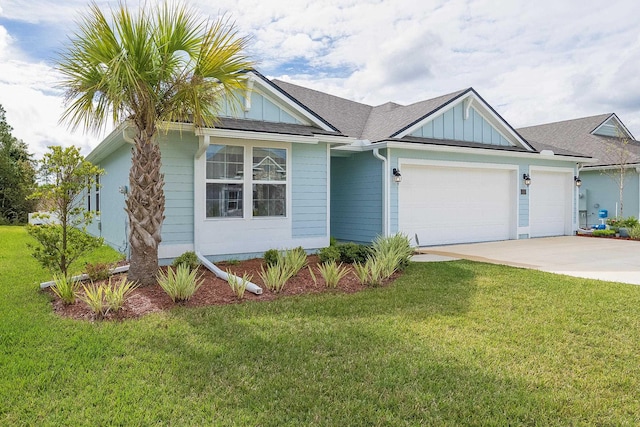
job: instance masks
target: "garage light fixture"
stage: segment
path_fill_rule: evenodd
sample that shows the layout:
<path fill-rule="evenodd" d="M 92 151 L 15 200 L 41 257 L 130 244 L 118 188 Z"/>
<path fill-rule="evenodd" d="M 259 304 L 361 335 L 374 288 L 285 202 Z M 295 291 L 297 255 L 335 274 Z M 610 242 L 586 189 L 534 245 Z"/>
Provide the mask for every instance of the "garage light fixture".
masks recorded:
<path fill-rule="evenodd" d="M 531 179 L 529 175 L 525 173 L 524 173 L 522 177 L 526 186 L 529 186 L 531 183 Z"/>
<path fill-rule="evenodd" d="M 402 176 L 400 172 L 397 168 L 393 168 L 392 173 L 394 177 L 394 182 L 399 183 L 402 181 Z"/>
<path fill-rule="evenodd" d="M 576 186 L 579 187 L 582 185 L 582 181 L 581 180 L 578 176 L 574 176 L 574 181 Z"/>

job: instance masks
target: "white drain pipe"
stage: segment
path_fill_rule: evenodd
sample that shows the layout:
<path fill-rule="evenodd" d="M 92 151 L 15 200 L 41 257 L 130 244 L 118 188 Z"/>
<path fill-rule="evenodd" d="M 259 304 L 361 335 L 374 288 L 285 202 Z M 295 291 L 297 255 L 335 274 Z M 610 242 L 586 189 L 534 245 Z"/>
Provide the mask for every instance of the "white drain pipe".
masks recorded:
<path fill-rule="evenodd" d="M 229 278 L 229 274 L 225 272 L 212 263 L 199 252 L 195 251 L 196 255 L 201 262 L 205 267 L 211 271 L 218 277 L 228 282 Z M 261 295 L 263 292 L 262 288 L 251 282 L 247 282 L 246 290 L 257 295 Z"/>
<path fill-rule="evenodd" d="M 130 266 L 128 265 L 118 267 L 114 268 L 109 271 L 110 275 L 121 273 L 128 271 Z M 83 274 L 71 277 L 71 281 L 81 281 L 89 279 L 88 274 Z M 40 284 L 40 289 L 44 289 L 55 285 L 55 281 L 47 281 L 49 282 L 44 282 Z"/>

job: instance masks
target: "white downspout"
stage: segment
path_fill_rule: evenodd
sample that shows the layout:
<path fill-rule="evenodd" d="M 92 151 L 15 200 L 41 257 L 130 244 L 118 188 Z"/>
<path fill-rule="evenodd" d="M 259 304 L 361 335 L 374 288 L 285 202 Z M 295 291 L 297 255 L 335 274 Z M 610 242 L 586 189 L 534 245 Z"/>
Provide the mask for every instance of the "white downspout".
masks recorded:
<path fill-rule="evenodd" d="M 383 224 L 383 237 L 387 237 L 389 234 L 389 220 L 387 211 L 389 188 L 388 159 L 379 154 L 379 148 L 373 148 L 373 156 L 382 161 L 383 188 L 382 214 Z"/>
<path fill-rule="evenodd" d="M 198 197 L 198 179 L 201 178 L 204 183 L 204 176 L 199 177 L 197 173 L 194 173 L 194 205 L 193 228 L 194 251 L 201 263 L 218 277 L 228 282 L 229 280 L 229 275 L 207 259 L 199 250 L 201 240 L 197 229 L 198 219 L 198 210 L 196 207 L 195 198 Z M 199 136 L 199 144 L 198 149 L 194 157 L 194 171 L 198 170 L 201 157 L 206 151 L 210 143 L 210 136 L 197 131 L 195 135 Z M 246 290 L 257 295 L 261 295 L 263 292 L 262 288 L 251 282 L 247 282 Z"/>

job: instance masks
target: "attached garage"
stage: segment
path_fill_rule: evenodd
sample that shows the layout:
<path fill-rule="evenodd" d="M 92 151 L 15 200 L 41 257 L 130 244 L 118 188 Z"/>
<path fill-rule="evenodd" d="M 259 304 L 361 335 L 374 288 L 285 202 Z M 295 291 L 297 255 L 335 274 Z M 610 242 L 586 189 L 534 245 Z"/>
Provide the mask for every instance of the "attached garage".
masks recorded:
<path fill-rule="evenodd" d="M 400 164 L 403 179 L 398 189 L 398 212 L 399 230 L 411 238 L 418 237 L 420 246 L 513 239 L 517 238 L 517 184 L 518 169 L 516 165 L 493 164 L 477 164 L 450 162 L 438 162 L 414 164 L 408 162 Z"/>
<path fill-rule="evenodd" d="M 569 169 L 544 169 L 532 168 L 530 174 L 531 178 L 530 193 L 530 237 L 542 237 L 566 235 L 572 234 L 572 223 L 573 171 Z"/>

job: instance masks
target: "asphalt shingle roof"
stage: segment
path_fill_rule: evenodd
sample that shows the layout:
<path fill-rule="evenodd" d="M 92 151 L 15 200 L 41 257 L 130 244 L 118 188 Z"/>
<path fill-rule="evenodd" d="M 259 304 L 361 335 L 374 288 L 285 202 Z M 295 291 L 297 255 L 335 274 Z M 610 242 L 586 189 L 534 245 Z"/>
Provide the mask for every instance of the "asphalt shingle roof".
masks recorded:
<path fill-rule="evenodd" d="M 625 163 L 640 163 L 640 142 L 630 139 L 625 147 L 619 138 L 609 137 L 591 134 L 591 132 L 611 117 L 611 113 L 527 127 L 516 130 L 538 150 L 550 149 L 557 154 L 569 154 L 576 153 L 580 155 L 593 157 L 597 162 L 590 166 L 598 166 L 619 164 L 623 146 L 627 149 L 628 155 Z"/>

